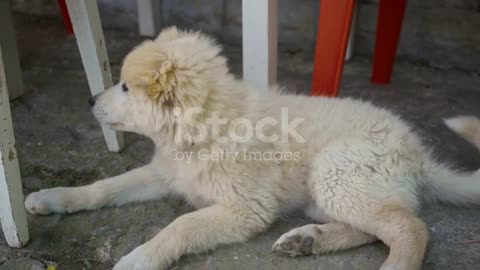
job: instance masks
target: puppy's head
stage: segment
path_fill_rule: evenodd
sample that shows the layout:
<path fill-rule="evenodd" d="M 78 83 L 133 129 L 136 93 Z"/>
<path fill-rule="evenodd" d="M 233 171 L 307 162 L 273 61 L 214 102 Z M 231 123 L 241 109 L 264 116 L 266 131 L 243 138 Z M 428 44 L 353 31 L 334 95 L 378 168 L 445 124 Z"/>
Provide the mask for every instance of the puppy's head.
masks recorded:
<path fill-rule="evenodd" d="M 98 121 L 118 130 L 131 131 L 147 135 L 151 135 L 163 130 L 172 129 L 175 121 L 183 112 L 193 107 L 202 107 L 205 103 L 209 94 L 215 86 L 218 78 L 225 78 L 228 73 L 225 58 L 219 55 L 221 49 L 214 42 L 211 38 L 197 32 L 180 31 L 173 27 L 162 31 L 157 39 L 146 41 L 139 45 L 128 54 L 124 60 L 121 70 L 121 81 L 90 101 L 92 111 Z"/>

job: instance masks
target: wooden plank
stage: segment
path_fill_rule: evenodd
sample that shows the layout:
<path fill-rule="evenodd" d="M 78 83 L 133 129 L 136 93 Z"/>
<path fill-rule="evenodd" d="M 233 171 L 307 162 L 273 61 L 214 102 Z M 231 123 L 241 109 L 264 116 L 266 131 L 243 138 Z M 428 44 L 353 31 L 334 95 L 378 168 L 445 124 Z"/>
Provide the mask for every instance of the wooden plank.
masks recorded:
<path fill-rule="evenodd" d="M 8 245 L 12 247 L 20 248 L 28 242 L 28 232 L 26 216 L 23 202 L 24 200 L 22 188 L 21 179 L 15 146 L 9 101 L 9 98 L 6 81 L 6 69 L 10 67 L 3 61 L 3 51 L 0 49 L 0 219 L 2 228 Z"/>
<path fill-rule="evenodd" d="M 92 95 L 96 95 L 113 85 L 112 80 L 109 62 L 108 58 L 96 0 L 67 0 L 67 5 L 73 25 L 74 31 L 89 85 Z M 106 126 L 102 126 L 103 133 L 109 150 L 113 152 L 117 152 L 121 151 L 124 145 L 123 138 L 123 134 L 115 131 Z"/>
<path fill-rule="evenodd" d="M 151 37 L 155 36 L 159 33 L 161 20 L 160 13 L 161 15 L 160 8 L 160 0 L 137 0 L 137 11 L 138 17 L 139 33 L 144 36 L 148 36 Z"/>
<path fill-rule="evenodd" d="M 243 76 L 245 80 L 262 92 L 266 92 L 269 86 L 277 82 L 277 27 L 278 5 L 278 0 L 242 0 L 243 50 Z"/>
<path fill-rule="evenodd" d="M 5 76 L 5 83 L 8 87 L 10 99 L 15 99 L 23 94 L 23 86 L 17 48 L 17 44 L 15 34 L 12 15 L 11 12 L 10 1 L 0 1 L 0 48 L 3 53 L 3 62 L 9 69 L 4 70 Z"/>

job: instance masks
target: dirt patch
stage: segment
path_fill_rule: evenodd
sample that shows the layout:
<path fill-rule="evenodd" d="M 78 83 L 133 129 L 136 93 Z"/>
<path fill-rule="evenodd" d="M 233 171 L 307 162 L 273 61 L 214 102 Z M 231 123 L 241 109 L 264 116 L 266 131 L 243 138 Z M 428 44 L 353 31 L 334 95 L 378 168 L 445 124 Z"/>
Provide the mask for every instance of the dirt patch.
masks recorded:
<path fill-rule="evenodd" d="M 58 186 L 77 186 L 82 185 L 93 182 L 99 178 L 100 174 L 97 170 L 78 170 L 69 168 L 61 169 L 55 169 L 42 165 L 22 164 L 21 169 L 22 177 L 27 178 L 36 178 L 40 180 L 37 186 L 41 188 L 50 188 Z M 35 188 L 31 188 L 31 186 L 26 183 L 25 188 L 25 192 L 31 192 Z"/>

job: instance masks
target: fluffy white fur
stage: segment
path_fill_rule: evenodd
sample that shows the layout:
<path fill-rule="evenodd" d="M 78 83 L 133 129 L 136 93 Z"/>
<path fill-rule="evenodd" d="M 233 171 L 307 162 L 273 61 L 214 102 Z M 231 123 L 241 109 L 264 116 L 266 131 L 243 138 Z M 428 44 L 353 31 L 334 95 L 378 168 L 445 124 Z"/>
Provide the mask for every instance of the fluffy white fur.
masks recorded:
<path fill-rule="evenodd" d="M 262 96 L 229 73 L 225 58 L 219 55 L 220 49 L 210 38 L 198 33 L 185 32 L 170 28 L 163 31 L 156 40 L 143 42 L 127 56 L 122 67 L 121 82 L 97 97 L 93 112 L 98 120 L 117 129 L 136 132 L 149 137 L 155 142 L 156 152 L 150 164 L 118 176 L 80 187 L 47 189 L 29 195 L 25 203 L 27 210 L 33 214 L 67 213 L 160 198 L 168 194 L 179 195 L 199 209 L 179 217 L 150 240 L 122 258 L 113 270 L 164 270 L 184 254 L 203 252 L 222 244 L 245 241 L 256 234 L 264 231 L 285 211 L 300 210 L 319 222 L 294 229 L 281 237 L 272 247 L 275 252 L 292 256 L 316 254 L 351 248 L 380 240 L 390 247 L 390 254 L 381 269 L 420 269 L 429 238 L 426 226 L 415 214 L 423 199 L 461 204 L 480 202 L 480 173 L 458 173 L 436 162 L 422 144 L 409 125 L 390 112 L 359 100 L 270 94 Z M 204 125 L 209 116 L 216 114 L 230 122 L 240 118 L 256 123 L 267 116 L 280 121 L 282 108 L 288 108 L 288 119 L 305 119 L 294 128 L 306 141 L 296 140 L 265 142 L 256 137 L 241 142 L 228 137 L 225 141 L 214 140 L 209 129 L 203 141 L 191 135 L 176 141 L 179 132 L 197 136 L 198 131 L 186 123 L 186 113 L 193 108 L 201 108 L 201 112 L 194 115 L 193 120 Z M 299 160 L 211 160 L 198 158 L 198 153 L 204 150 L 223 152 L 245 151 L 258 152 L 286 152 L 299 153 Z M 264 125 L 266 134 L 279 134 L 280 125 Z M 189 160 L 177 159 L 179 153 L 194 153 Z M 219 128 L 218 134 L 228 134 L 227 128 Z"/>

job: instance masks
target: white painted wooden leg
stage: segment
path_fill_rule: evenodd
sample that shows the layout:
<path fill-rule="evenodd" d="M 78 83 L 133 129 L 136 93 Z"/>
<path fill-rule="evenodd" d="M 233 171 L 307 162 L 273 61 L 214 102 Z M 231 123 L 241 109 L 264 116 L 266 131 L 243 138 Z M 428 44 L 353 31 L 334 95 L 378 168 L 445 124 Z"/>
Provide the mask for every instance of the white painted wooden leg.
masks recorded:
<path fill-rule="evenodd" d="M 0 48 L 3 53 L 3 62 L 8 69 L 4 70 L 6 87 L 9 91 L 9 96 L 11 99 L 15 99 L 23 94 L 23 86 L 17 48 L 16 40 L 11 11 L 10 1 L 0 1 Z"/>
<path fill-rule="evenodd" d="M 243 55 L 243 75 L 244 79 L 259 90 L 266 92 L 269 86 L 277 82 L 277 27 L 278 5 L 278 0 L 242 0 Z"/>
<path fill-rule="evenodd" d="M 358 0 L 355 6 L 354 13 L 351 24 L 350 30 L 348 43 L 345 56 L 345 60 L 348 61 L 353 57 L 354 51 L 355 40 L 356 24 L 357 18 Z"/>
<path fill-rule="evenodd" d="M 112 81 L 110 68 L 97 4 L 96 0 L 67 0 L 66 2 L 72 22 L 75 34 L 91 92 L 94 95 L 98 94 L 112 86 Z M 115 152 L 122 150 L 124 144 L 123 139 L 123 134 L 115 131 L 105 126 L 102 126 L 103 133 L 109 150 Z"/>
<path fill-rule="evenodd" d="M 10 68 L 3 60 L 3 51 L 0 49 L 0 219 L 2 228 L 7 242 L 9 246 L 19 248 L 28 242 L 28 232 L 26 216 L 23 201 L 23 194 L 20 174 L 15 146 L 7 86 L 5 82 L 6 76 L 6 69 Z"/>
<path fill-rule="evenodd" d="M 148 36 L 152 37 L 158 34 L 160 30 L 160 24 L 161 20 L 160 15 L 160 0 L 137 0 L 137 10 L 138 18 L 139 32 L 141 35 Z"/>

